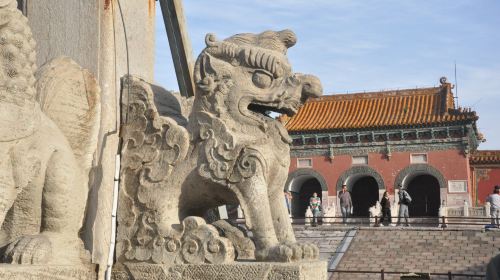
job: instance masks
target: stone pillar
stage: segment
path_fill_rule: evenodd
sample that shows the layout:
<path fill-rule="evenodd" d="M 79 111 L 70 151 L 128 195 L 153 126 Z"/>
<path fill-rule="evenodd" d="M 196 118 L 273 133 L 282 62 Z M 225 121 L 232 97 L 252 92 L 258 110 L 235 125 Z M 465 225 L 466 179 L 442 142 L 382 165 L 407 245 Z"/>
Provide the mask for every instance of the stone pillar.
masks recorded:
<path fill-rule="evenodd" d="M 100 49 L 99 44 L 100 21 L 99 16 L 99 1 L 88 1 L 68 0 L 64 1 L 50 0 L 24 0 L 25 13 L 28 18 L 35 39 L 37 43 L 37 65 L 41 66 L 52 59 L 62 55 L 71 57 L 75 61 L 84 68 L 90 70 L 97 78 L 99 66 L 98 62 Z"/>
<path fill-rule="evenodd" d="M 491 208 L 490 210 L 491 205 L 490 202 L 486 202 L 484 206 L 485 208 L 485 216 L 487 217 L 491 217 Z"/>
<path fill-rule="evenodd" d="M 390 199 L 393 201 L 392 202 L 391 207 L 391 223 L 395 224 L 398 220 L 399 210 L 399 196 L 395 193 L 394 197 Z"/>
<path fill-rule="evenodd" d="M 313 215 L 312 211 L 310 207 L 311 206 L 308 206 L 305 214 L 306 219 L 305 220 L 305 224 L 306 226 L 310 226 L 312 225 Z"/>
<path fill-rule="evenodd" d="M 370 226 L 376 225 L 375 224 L 377 218 L 378 220 L 381 216 L 381 206 L 379 201 L 377 201 L 375 205 L 369 208 L 369 222 Z"/>
<path fill-rule="evenodd" d="M 90 175 L 89 198 L 83 234 L 85 244 L 92 254 L 92 262 L 100 264 L 100 274 L 107 266 L 112 230 L 111 216 L 113 199 L 115 164 L 119 141 L 118 137 L 120 118 L 119 102 L 120 98 L 120 78 L 128 73 L 140 76 L 152 82 L 154 70 L 155 20 L 155 0 L 102 0 L 92 1 L 70 0 L 19 0 L 19 5 L 27 16 L 37 44 L 37 62 L 39 66 L 61 55 L 69 56 L 84 68 L 88 69 L 97 77 L 102 91 L 101 124 L 98 150 L 94 157 L 94 166 Z"/>
<path fill-rule="evenodd" d="M 465 199 L 463 209 L 464 217 L 468 217 L 469 215 L 469 205 L 467 201 Z"/>
<path fill-rule="evenodd" d="M 327 225 L 331 225 L 335 222 L 335 218 L 331 218 L 336 216 L 337 212 L 337 207 L 336 203 L 337 197 L 335 196 L 328 196 L 327 193 L 325 198 L 325 192 L 323 192 L 323 211 L 322 216 L 328 218 L 323 218 L 323 223 Z M 325 204 L 325 200 L 326 202 L 326 207 Z"/>
<path fill-rule="evenodd" d="M 322 194 L 322 199 L 321 204 L 322 202 L 322 207 L 325 208 L 329 206 L 330 200 L 329 196 L 328 195 L 328 191 L 322 191 L 321 196 Z"/>
<path fill-rule="evenodd" d="M 447 220 L 445 218 L 443 221 L 442 217 L 447 217 L 447 207 L 445 205 L 441 204 L 441 205 L 438 212 L 439 220 L 439 226 L 441 227 L 445 227 L 446 225 Z"/>

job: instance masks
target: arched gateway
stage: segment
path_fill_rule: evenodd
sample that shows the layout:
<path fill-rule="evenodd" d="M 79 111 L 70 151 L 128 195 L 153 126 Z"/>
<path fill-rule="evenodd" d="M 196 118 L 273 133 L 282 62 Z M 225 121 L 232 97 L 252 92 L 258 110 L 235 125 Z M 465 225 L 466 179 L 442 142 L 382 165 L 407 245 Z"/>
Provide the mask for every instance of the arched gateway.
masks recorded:
<path fill-rule="evenodd" d="M 411 216 L 420 217 L 437 217 L 441 202 L 440 198 L 442 189 L 446 188 L 445 179 L 443 175 L 435 168 L 427 164 L 414 164 L 407 167 L 400 172 L 396 178 L 395 183 L 395 188 L 400 188 L 397 186 L 401 185 L 406 187 L 408 192 L 412 198 L 412 202 L 409 206 L 409 211 Z"/>
<path fill-rule="evenodd" d="M 329 191 L 325 180 L 321 174 L 316 171 L 312 169 L 302 168 L 303 169 L 298 169 L 291 173 L 289 175 L 284 191 L 290 191 L 292 194 L 292 216 L 297 218 L 301 218 L 305 216 L 305 213 L 309 204 L 309 199 L 315 191 L 321 199 L 323 199 L 322 194 L 323 191 Z"/>
<path fill-rule="evenodd" d="M 360 217 L 368 217 L 369 213 L 368 211 L 371 206 L 375 205 L 379 198 L 380 192 L 385 190 L 385 185 L 383 180 L 379 173 L 371 167 L 365 166 L 354 166 L 343 173 L 339 178 L 336 185 L 337 189 L 337 195 L 341 188 L 344 182 L 351 194 L 353 205 L 353 215 Z"/>

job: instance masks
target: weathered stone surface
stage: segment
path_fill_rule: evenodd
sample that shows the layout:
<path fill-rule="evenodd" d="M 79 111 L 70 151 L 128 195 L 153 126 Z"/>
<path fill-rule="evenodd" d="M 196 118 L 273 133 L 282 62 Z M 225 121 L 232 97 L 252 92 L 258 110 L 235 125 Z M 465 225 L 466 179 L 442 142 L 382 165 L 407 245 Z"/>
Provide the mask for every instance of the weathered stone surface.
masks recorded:
<path fill-rule="evenodd" d="M 43 112 L 53 121 L 56 123 L 67 139 L 78 161 L 87 175 L 91 167 L 97 144 L 100 116 L 100 89 L 94 76 L 87 70 L 82 68 L 68 57 L 58 57 L 44 65 L 36 72 L 37 81 L 36 83 L 37 99 Z"/>
<path fill-rule="evenodd" d="M 179 125 L 185 127 L 187 126 L 189 116 L 194 98 L 184 98 L 178 93 L 169 91 L 165 89 L 155 85 L 151 85 L 154 95 L 154 102 L 160 116 L 168 117 L 173 119 Z"/>
<path fill-rule="evenodd" d="M 255 258 L 255 245 L 251 239 L 246 235 L 242 228 L 232 225 L 225 220 L 219 220 L 211 224 L 214 226 L 222 233 L 221 235 L 229 239 L 232 243 L 236 251 L 238 260 L 251 260 Z"/>
<path fill-rule="evenodd" d="M 35 44 L 25 17 L 16 8 L 16 0 L 8 0 L 0 2 L 0 82 L 0 169 L 0 261 L 9 263 L 73 265 L 88 262 L 88 258 L 78 234 L 82 225 L 88 189 L 88 173 L 96 146 L 95 138 L 97 133 L 99 120 L 99 88 L 94 78 L 69 59 L 63 58 L 53 62 L 39 72 L 38 88 L 35 88 Z"/>
<path fill-rule="evenodd" d="M 96 269 L 94 265 L 78 265 L 72 266 L 42 265 L 44 266 L 36 265 L 4 265 L 0 264 L 0 279 L 19 280 L 92 280 L 97 279 L 95 271 Z"/>
<path fill-rule="evenodd" d="M 123 79 L 122 96 L 122 117 L 123 123 L 121 135 L 123 140 L 121 179 L 122 185 L 119 199 L 117 243 L 117 262 L 139 262 L 169 264 L 180 263 L 220 263 L 228 261 L 228 256 L 219 255 L 211 261 L 206 253 L 221 248 L 220 244 L 231 244 L 224 238 L 210 235 L 209 239 L 191 240 L 193 246 L 187 245 L 181 222 L 194 216 L 202 216 L 209 209 L 226 204 L 240 204 L 245 213 L 246 225 L 252 232 L 256 249 L 255 256 L 257 260 L 290 262 L 318 258 L 318 247 L 296 242 L 286 208 L 283 203 L 282 190 L 288 174 L 290 137 L 280 122 L 266 115 L 266 111 L 273 111 L 293 115 L 309 97 L 316 97 L 322 94 L 321 84 L 315 76 L 294 74 L 286 57 L 286 50 L 295 44 L 296 38 L 293 32 L 286 30 L 278 32 L 269 31 L 259 34 L 240 34 L 218 42 L 213 34 L 207 35 L 205 48 L 197 60 L 194 72 L 194 79 L 197 86 L 187 127 L 178 124 L 174 119 L 160 115 L 155 105 L 152 86 L 144 81 L 130 76 Z M 181 255 L 184 248 L 198 257 L 189 260 Z M 224 252 L 230 252 L 229 247 L 224 247 Z"/>
<path fill-rule="evenodd" d="M 276 263 L 269 262 L 265 263 L 257 262 L 243 262 L 231 264 L 209 265 L 178 265 L 170 266 L 154 264 L 135 264 L 131 263 L 123 265 L 128 273 L 123 270 L 114 270 L 112 279 L 117 280 L 123 280 L 127 279 L 136 280 L 143 280 L 156 279 L 161 280 L 165 279 L 180 280 L 218 279 L 235 280 L 258 280 L 262 279 L 277 280 L 308 280 L 327 279 L 327 265 L 325 261 L 309 261 L 307 262 L 285 263 Z"/>

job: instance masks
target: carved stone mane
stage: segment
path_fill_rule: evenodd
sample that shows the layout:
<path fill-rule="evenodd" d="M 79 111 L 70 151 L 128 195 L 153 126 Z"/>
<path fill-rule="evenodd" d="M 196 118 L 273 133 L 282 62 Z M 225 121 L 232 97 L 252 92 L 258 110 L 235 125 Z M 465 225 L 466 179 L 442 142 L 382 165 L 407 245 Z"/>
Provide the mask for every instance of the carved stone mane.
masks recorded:
<path fill-rule="evenodd" d="M 32 135 L 37 127 L 40 120 L 35 107 L 35 79 L 34 74 L 36 70 L 36 66 L 35 62 L 36 58 L 35 45 L 27 20 L 17 8 L 16 1 L 2 1 L 0 4 L 0 55 L 0 98 L 0 111 L 3 115 L 0 119 L 0 141 L 8 141 Z"/>
<path fill-rule="evenodd" d="M 293 98 L 293 93 L 287 96 L 287 92 L 278 92 L 258 98 L 251 90 L 264 92 L 272 86 L 273 80 L 280 80 L 288 86 L 295 87 L 300 85 L 299 75 L 284 78 L 291 70 L 286 55 L 287 49 L 296 43 L 295 34 L 288 30 L 278 32 L 269 31 L 259 34 L 239 34 L 218 42 L 214 34 L 207 34 L 206 39 L 207 47 L 200 55 L 196 63 L 194 74 L 197 89 L 189 124 L 191 136 L 195 143 L 202 143 L 207 163 L 200 165 L 200 174 L 208 179 L 236 182 L 254 175 L 254 160 L 260 160 L 262 165 L 267 165 L 257 151 L 243 151 L 245 147 L 265 145 L 269 142 L 275 143 L 272 151 L 282 167 L 289 166 L 289 160 L 282 155 L 288 154 L 291 140 L 282 124 L 266 115 L 262 110 L 273 110 L 281 113 L 293 115 L 301 105 L 303 98 Z M 251 76 L 245 77 L 245 74 L 231 69 L 244 69 L 252 72 Z M 311 85 L 320 85 L 318 79 L 311 79 Z M 311 91 L 311 96 L 322 89 L 314 87 Z M 256 113 L 248 106 L 261 106 Z M 246 155 L 237 164 L 237 159 L 242 153 Z M 243 91 L 237 90 L 242 87 L 250 89 Z M 242 83 L 238 87 L 235 83 Z"/>

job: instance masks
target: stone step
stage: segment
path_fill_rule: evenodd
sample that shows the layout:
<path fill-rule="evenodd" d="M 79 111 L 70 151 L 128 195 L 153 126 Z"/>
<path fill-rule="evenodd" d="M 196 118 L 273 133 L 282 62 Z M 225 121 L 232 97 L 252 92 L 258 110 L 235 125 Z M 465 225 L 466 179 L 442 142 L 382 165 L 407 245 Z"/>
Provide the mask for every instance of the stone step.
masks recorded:
<path fill-rule="evenodd" d="M 438 273 L 445 273 L 449 271 L 453 273 L 480 274 L 484 275 L 487 264 L 492 257 L 500 253 L 500 231 L 489 231 L 470 229 L 461 230 L 457 229 L 417 228 L 399 228 L 385 227 L 383 228 L 360 228 L 350 247 L 337 268 L 339 270 L 361 271 L 365 270 L 376 271 L 383 269 L 387 271 L 408 271 Z M 349 275 L 343 274 L 344 278 L 336 278 L 338 273 L 334 273 L 334 279 L 380 279 L 380 274 L 375 276 L 364 274 Z M 384 279 L 393 279 L 389 276 Z"/>

